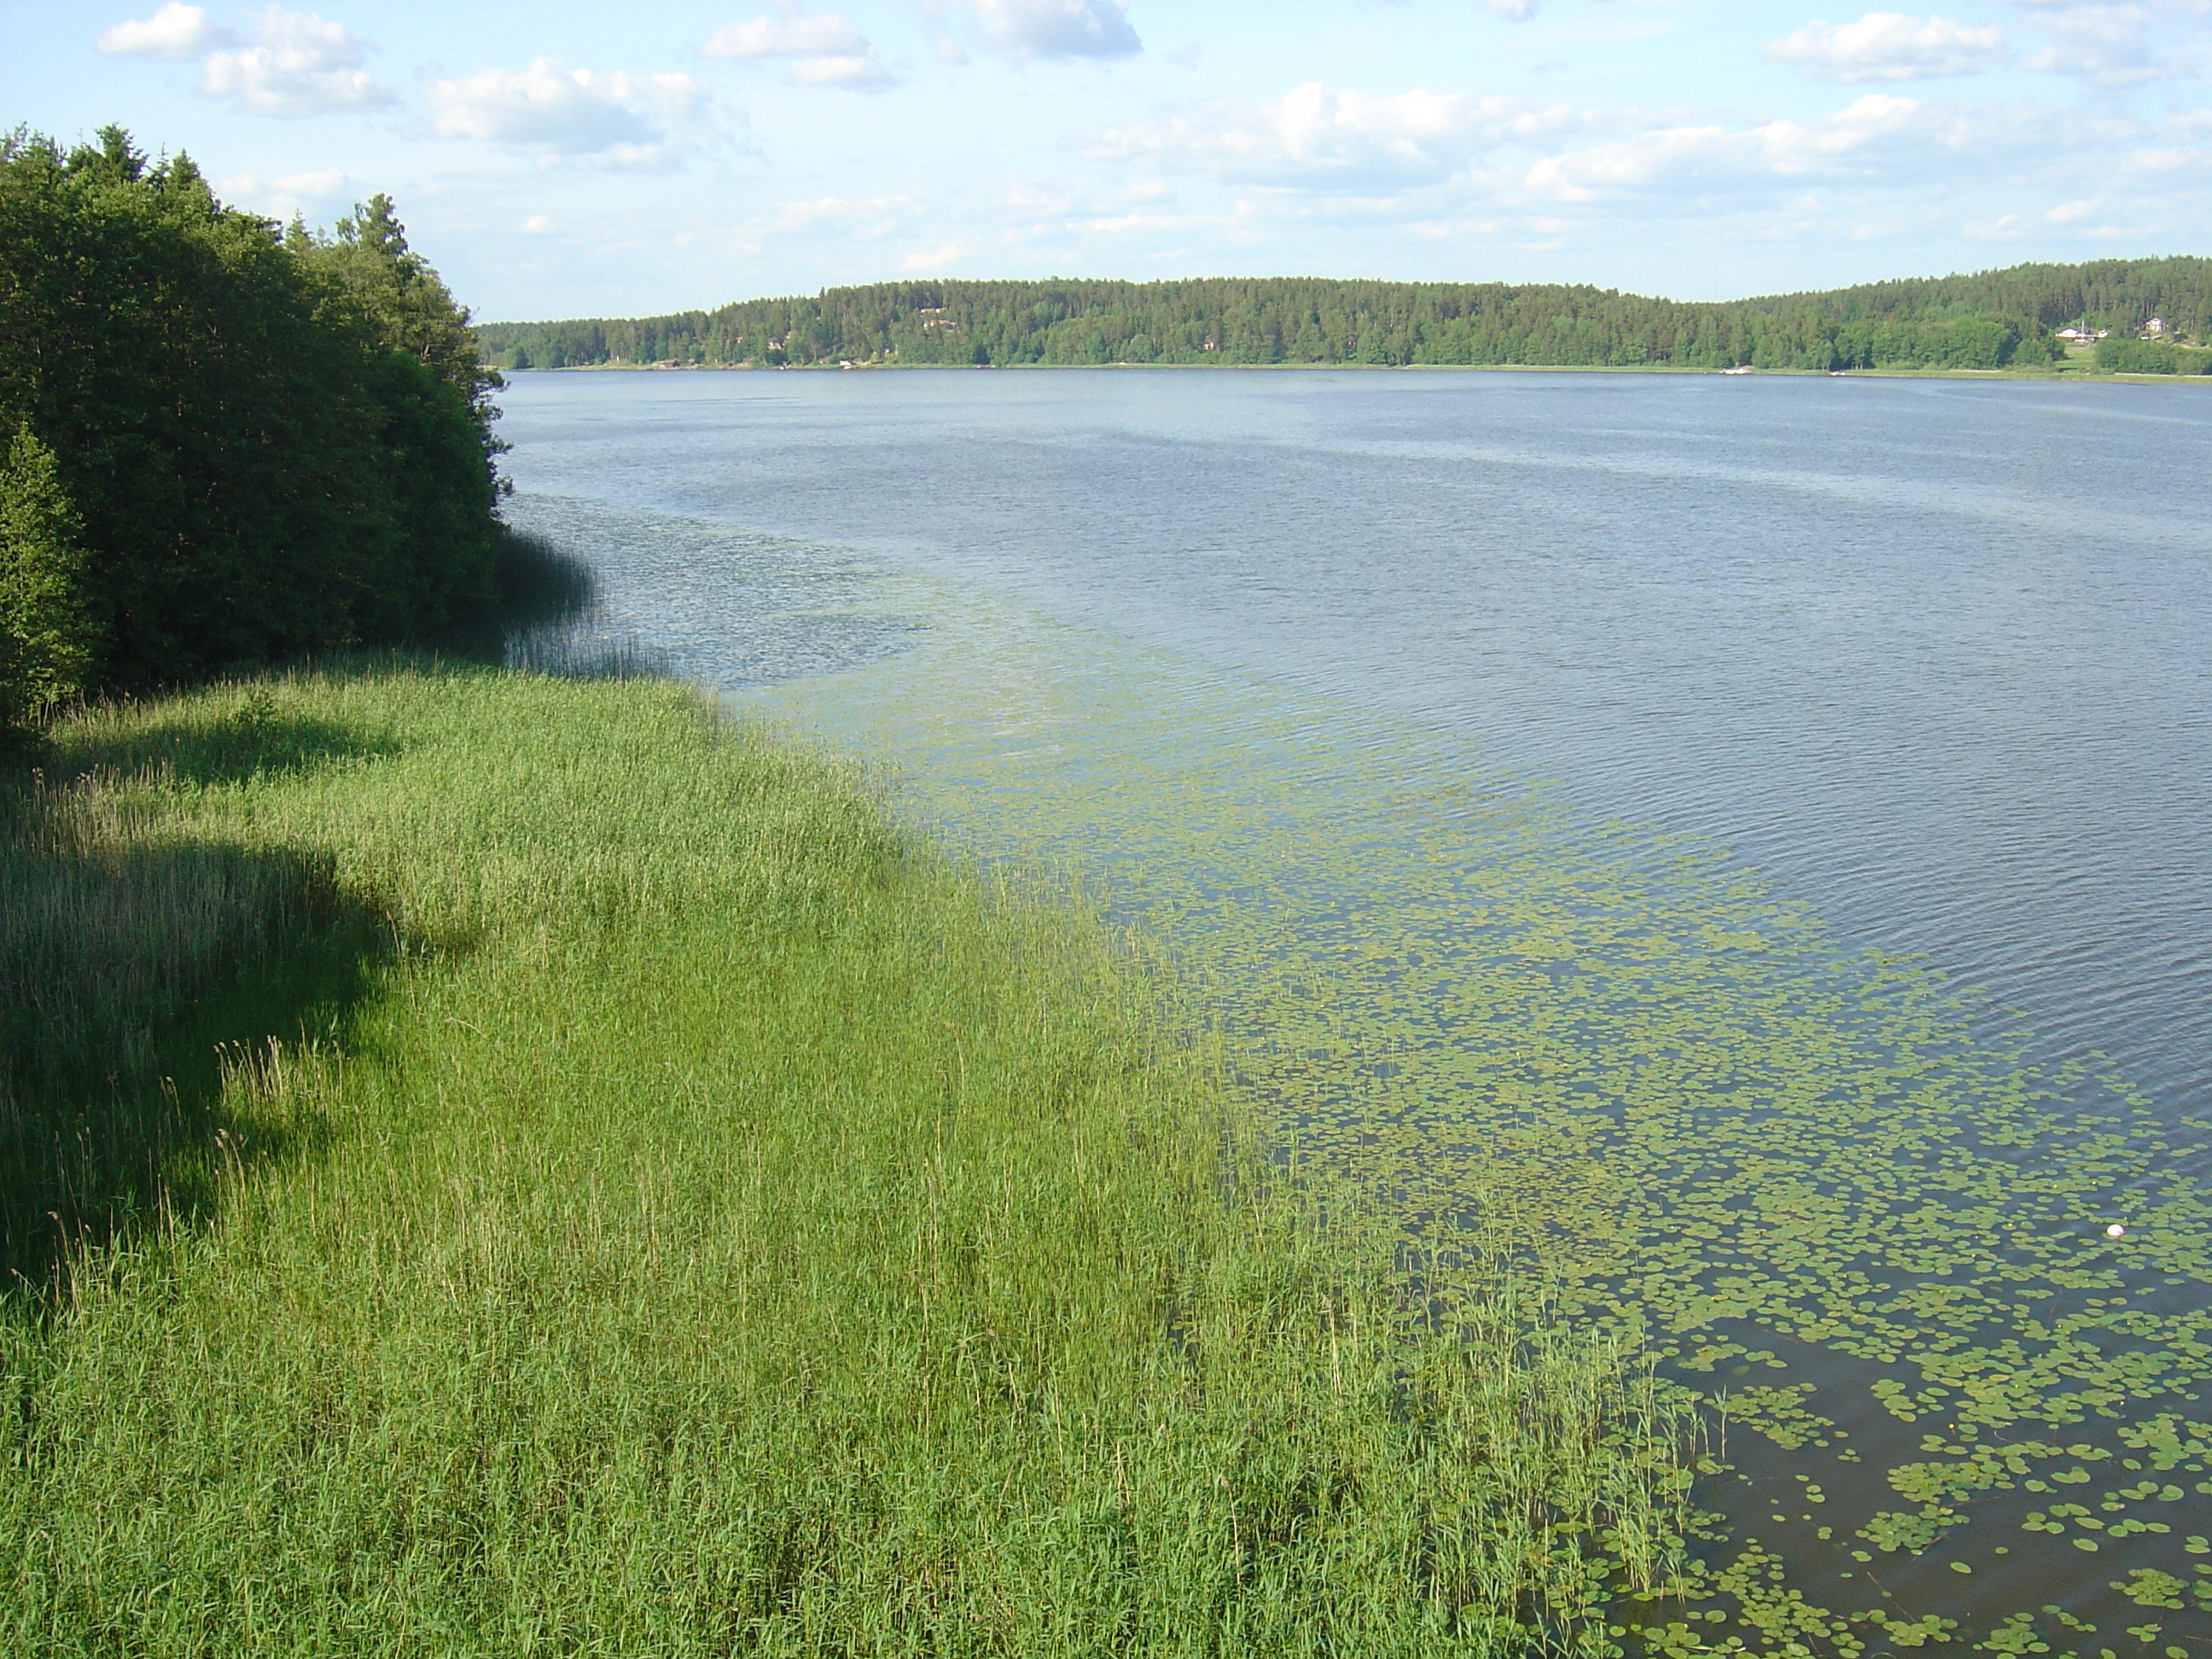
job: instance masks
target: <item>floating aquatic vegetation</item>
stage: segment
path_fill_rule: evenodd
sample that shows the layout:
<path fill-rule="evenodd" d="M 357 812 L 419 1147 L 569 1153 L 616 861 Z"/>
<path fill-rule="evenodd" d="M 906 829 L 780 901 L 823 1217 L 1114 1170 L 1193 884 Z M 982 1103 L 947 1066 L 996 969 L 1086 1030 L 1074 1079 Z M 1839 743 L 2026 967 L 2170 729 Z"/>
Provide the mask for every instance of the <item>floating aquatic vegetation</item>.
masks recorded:
<path fill-rule="evenodd" d="M 1501 772 L 1455 739 L 904 579 L 885 584 L 883 607 L 930 618 L 911 653 L 751 694 L 752 703 L 902 773 L 907 807 L 985 856 L 1063 874 L 1167 951 L 1222 1031 L 1238 1081 L 1271 1115 L 1285 1153 L 1355 1173 L 1396 1207 L 1413 1243 L 1443 1224 L 1546 1281 L 1573 1315 L 1648 1345 L 1670 1374 L 1707 1395 L 1726 1446 L 1703 1492 L 1720 1514 L 1693 1583 L 1642 1613 L 1648 1644 L 1672 1655 L 1726 1648 L 1855 1654 L 1971 1641 L 1987 1651 L 2133 1659 L 2212 1632 L 2212 1425 L 2198 1393 L 2212 1376 L 2212 1207 L 2200 1178 L 2206 1121 L 2172 1115 L 2087 1066 L 2041 1062 L 2027 1032 L 2000 1043 L 1931 964 L 1842 951 L 1818 921 L 1714 845 L 1570 813 L 1542 783 Z M 2123 1627 L 2140 1606 L 2181 1615 L 2160 1626 Z"/>

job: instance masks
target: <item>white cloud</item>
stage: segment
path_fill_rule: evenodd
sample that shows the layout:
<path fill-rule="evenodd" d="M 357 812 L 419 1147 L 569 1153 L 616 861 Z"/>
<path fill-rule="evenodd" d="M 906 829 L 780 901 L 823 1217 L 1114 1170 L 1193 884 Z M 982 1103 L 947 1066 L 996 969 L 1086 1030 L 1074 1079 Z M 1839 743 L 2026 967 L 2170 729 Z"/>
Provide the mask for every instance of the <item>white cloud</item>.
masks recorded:
<path fill-rule="evenodd" d="M 1968 222 L 1962 229 L 1972 240 L 1985 241 L 2012 241 L 2047 239 L 2054 231 L 2071 240 L 2108 241 L 2139 234 L 2141 228 L 2112 223 L 2106 198 L 2100 196 L 2063 204 L 2040 214 L 2008 214 L 1994 220 Z"/>
<path fill-rule="evenodd" d="M 746 59 L 781 58 L 791 59 L 783 78 L 793 85 L 874 91 L 897 83 L 878 58 L 876 48 L 838 13 L 807 13 L 787 4 L 776 13 L 723 26 L 708 37 L 700 50 L 705 56 Z"/>
<path fill-rule="evenodd" d="M 1735 131 L 1719 125 L 1667 126 L 1580 152 L 1545 158 L 1528 169 L 1524 185 L 1535 193 L 1576 203 L 1630 192 L 1699 192 L 1820 181 L 1923 182 L 1964 162 L 2010 155 L 2051 153 L 2069 143 L 2057 112 L 2046 106 L 1933 103 L 1889 94 L 1867 94 L 1838 112 L 1803 123 L 1781 119 Z"/>
<path fill-rule="evenodd" d="M 832 197 L 782 204 L 759 228 L 782 234 L 809 234 L 823 229 L 836 229 L 861 239 L 881 237 L 903 227 L 922 215 L 923 205 L 909 198 L 897 197 L 854 198 Z"/>
<path fill-rule="evenodd" d="M 1174 188 L 1155 177 L 1099 194 L 1075 188 L 1060 180 L 1026 181 L 1012 185 L 995 204 L 1002 247 L 1055 243 L 1073 247 L 1123 246 L 1163 234 L 1204 235 L 1210 246 L 1221 246 L 1220 237 L 1232 236 L 1250 216 L 1249 204 L 1238 203 L 1228 212 L 1191 212 L 1179 209 Z"/>
<path fill-rule="evenodd" d="M 394 102 L 394 94 L 375 82 L 362 66 L 372 46 L 339 23 L 311 13 L 294 13 L 272 4 L 248 20 L 252 36 L 257 43 L 235 52 L 213 51 L 204 61 L 200 87 L 206 94 L 232 101 L 247 112 L 276 117 L 299 117 L 339 110 L 379 107 Z"/>
<path fill-rule="evenodd" d="M 2028 61 L 2029 68 L 2075 76 L 2108 88 L 2121 89 L 2162 78 L 2191 76 L 2203 71 L 2202 44 L 2185 37 L 2202 29 L 2212 10 L 2206 0 L 2122 0 L 2122 3 L 2076 3 L 2072 0 L 2014 0 L 2014 3 L 2049 30 L 2045 48 Z"/>
<path fill-rule="evenodd" d="M 643 76 L 565 68 L 556 59 L 543 57 L 520 71 L 485 69 L 466 76 L 428 83 L 423 89 L 437 134 L 494 143 L 538 155 L 542 162 L 649 170 L 668 166 L 679 151 L 710 134 L 722 114 L 695 77 L 675 73 Z"/>
<path fill-rule="evenodd" d="M 938 272 L 972 258 L 977 251 L 974 245 L 953 240 L 911 252 L 901 261 L 901 269 L 918 273 Z"/>
<path fill-rule="evenodd" d="M 1358 187 L 1382 180 L 1420 181 L 1444 178 L 1474 153 L 1513 143 L 1537 141 L 1582 126 L 1586 119 L 1563 106 L 1542 106 L 1509 98 L 1482 98 L 1418 89 L 1389 96 L 1330 88 L 1312 82 L 1268 105 L 1220 100 L 1187 114 L 1091 131 L 1079 143 L 1082 153 L 1095 159 L 1131 161 L 1228 179 L 1317 188 Z"/>
<path fill-rule="evenodd" d="M 957 0 L 961 9 L 969 15 L 983 48 L 997 55 L 1015 60 L 1127 56 L 1142 51 L 1141 42 L 1127 19 L 1125 0 Z"/>
<path fill-rule="evenodd" d="M 236 36 L 208 22 L 204 8 L 169 0 L 149 18 L 121 21 L 101 33 L 94 40 L 95 50 L 106 54 L 140 56 L 166 61 L 186 61 L 217 46 L 234 43 Z"/>
<path fill-rule="evenodd" d="M 1542 0 L 1484 0 L 1484 3 L 1490 9 L 1513 21 L 1523 21 L 1534 18 Z"/>
<path fill-rule="evenodd" d="M 171 62 L 204 58 L 199 88 L 205 94 L 230 101 L 249 113 L 283 118 L 300 117 L 340 110 L 380 107 L 395 101 L 392 91 L 376 82 L 363 67 L 373 46 L 337 21 L 271 4 L 247 18 L 245 35 L 210 24 L 204 8 L 169 0 L 149 17 L 118 23 L 98 35 L 94 45 L 102 53 L 142 56 Z"/>
<path fill-rule="evenodd" d="M 896 84 L 896 80 L 872 52 L 862 54 L 808 57 L 794 59 L 787 69 L 785 78 L 793 84 L 860 90 L 879 89 Z"/>
<path fill-rule="evenodd" d="M 2208 148 L 2208 139 L 2212 139 L 2212 110 L 2198 109 L 2174 113 L 2146 131 L 2130 135 L 2138 143 L 2118 158 L 2115 173 L 2148 181 L 2165 196 L 2168 210 L 2173 206 L 2172 191 L 2212 177 L 2212 148 Z"/>
<path fill-rule="evenodd" d="M 345 200 L 349 194 L 349 177 L 343 171 L 333 168 L 268 178 L 253 173 L 239 173 L 216 180 L 217 195 L 271 218 L 283 220 Z"/>
<path fill-rule="evenodd" d="M 1814 79 L 1841 82 L 1897 82 L 1973 73 L 2004 59 L 2010 51 L 2002 29 L 1996 25 L 1975 26 L 1939 15 L 1923 19 L 1891 12 L 1871 12 L 1848 24 L 1833 25 L 1820 19 L 1761 48 L 1765 59 L 1796 69 Z"/>
<path fill-rule="evenodd" d="M 849 55 L 870 52 L 868 42 L 842 15 L 833 13 L 807 13 L 787 8 L 775 14 L 725 25 L 714 31 L 700 48 L 704 56 L 738 58 Z"/>

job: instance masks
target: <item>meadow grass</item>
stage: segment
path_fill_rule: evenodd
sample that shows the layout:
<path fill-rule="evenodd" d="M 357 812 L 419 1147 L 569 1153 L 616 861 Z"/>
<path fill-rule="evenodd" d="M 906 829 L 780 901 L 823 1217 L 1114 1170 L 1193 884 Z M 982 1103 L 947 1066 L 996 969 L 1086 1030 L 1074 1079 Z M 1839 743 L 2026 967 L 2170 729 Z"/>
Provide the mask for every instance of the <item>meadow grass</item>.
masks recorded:
<path fill-rule="evenodd" d="M 1202 1036 L 1129 946 L 1073 905 L 1009 890 L 902 832 L 854 770 L 726 723 L 676 686 L 400 665 L 270 679 L 85 714 L 56 728 L 46 771 L 10 787 L 0 840 L 0 1201 L 11 1290 L 0 1321 L 0 1650 L 24 1654 L 1611 1654 L 1636 1618 L 1662 1623 L 1685 1522 L 1680 1416 L 1627 1353 L 1563 1328 L 1496 1280 L 1407 1266 L 1357 1203 L 1258 1146 Z"/>

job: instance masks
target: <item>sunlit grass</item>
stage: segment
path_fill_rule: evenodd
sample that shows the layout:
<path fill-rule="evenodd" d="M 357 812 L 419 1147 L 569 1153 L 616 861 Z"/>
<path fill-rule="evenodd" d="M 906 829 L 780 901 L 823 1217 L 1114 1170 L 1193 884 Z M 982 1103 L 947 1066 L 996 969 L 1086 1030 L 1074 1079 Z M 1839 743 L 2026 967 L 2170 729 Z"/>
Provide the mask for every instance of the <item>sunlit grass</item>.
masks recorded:
<path fill-rule="evenodd" d="M 720 724 L 672 686 L 405 669 L 270 682 L 88 716 L 56 733 L 58 763 L 9 799 L 0 981 L 9 1000 L 5 1243 L 20 1277 L 0 1329 L 10 1395 L 0 1471 L 0 1650 L 28 1653 L 1396 1653 L 1613 1649 L 1621 1592 L 1663 1585 L 1679 1546 L 1678 1417 L 1619 1350 L 1564 1330 L 1504 1285 L 1436 1272 L 1410 1297 L 1386 1227 L 1266 1156 L 1153 981 L 1093 919 L 996 887 L 899 831 L 851 770 Z"/>

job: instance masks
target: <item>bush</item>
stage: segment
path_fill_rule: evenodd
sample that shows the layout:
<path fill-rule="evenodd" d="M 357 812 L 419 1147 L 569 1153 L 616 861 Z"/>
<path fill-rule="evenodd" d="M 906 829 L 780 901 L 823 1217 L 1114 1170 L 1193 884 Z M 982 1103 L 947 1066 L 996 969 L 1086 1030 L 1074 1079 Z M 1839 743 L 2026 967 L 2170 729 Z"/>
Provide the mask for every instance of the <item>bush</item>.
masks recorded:
<path fill-rule="evenodd" d="M 2185 349 L 2167 343 L 2113 336 L 2099 342 L 2094 350 L 2097 368 L 2104 372 L 2163 374 L 2212 373 L 2212 351 Z"/>

